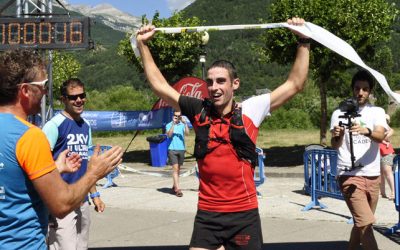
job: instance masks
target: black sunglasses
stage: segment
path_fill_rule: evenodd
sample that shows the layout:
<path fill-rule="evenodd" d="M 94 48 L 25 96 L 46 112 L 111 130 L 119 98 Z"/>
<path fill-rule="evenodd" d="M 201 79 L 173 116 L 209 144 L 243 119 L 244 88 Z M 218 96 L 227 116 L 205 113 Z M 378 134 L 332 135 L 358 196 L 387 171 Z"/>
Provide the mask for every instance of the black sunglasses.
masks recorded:
<path fill-rule="evenodd" d="M 76 101 L 78 98 L 82 99 L 86 98 L 86 94 L 84 91 L 83 93 L 75 95 L 65 95 L 66 98 L 70 100 Z"/>
<path fill-rule="evenodd" d="M 177 118 L 181 117 L 181 115 L 174 115 L 174 117 L 178 117 Z"/>

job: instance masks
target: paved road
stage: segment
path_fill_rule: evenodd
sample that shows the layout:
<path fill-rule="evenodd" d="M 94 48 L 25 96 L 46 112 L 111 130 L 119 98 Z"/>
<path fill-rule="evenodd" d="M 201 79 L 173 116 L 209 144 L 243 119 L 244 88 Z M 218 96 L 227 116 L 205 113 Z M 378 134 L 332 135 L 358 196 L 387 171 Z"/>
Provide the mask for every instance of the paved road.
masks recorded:
<path fill-rule="evenodd" d="M 164 173 L 165 178 L 144 174 L 134 174 L 124 173 L 124 177 L 119 177 L 114 180 L 118 187 L 103 189 L 99 188 L 107 207 L 105 212 L 101 214 L 93 212 L 90 240 L 90 249 L 110 249 L 159 250 L 186 249 L 190 240 L 196 208 L 198 179 L 194 176 L 188 176 L 181 179 L 184 196 L 180 198 L 174 196 L 169 193 L 172 181 L 168 175 L 169 169 L 157 169 L 146 166 L 136 167 L 145 173 Z M 259 199 L 259 206 L 263 229 L 264 245 L 263 249 L 294 249 L 298 250 L 345 249 L 352 225 L 346 223 L 350 216 L 344 201 L 329 198 L 324 198 L 320 201 L 329 207 L 325 209 L 316 208 L 306 212 L 300 210 L 310 202 L 310 197 L 302 194 L 303 180 L 298 173 L 302 171 L 301 167 L 267 170 L 267 175 L 274 176 L 270 178 L 258 189 L 262 195 Z M 398 222 L 399 215 L 392 202 L 382 198 L 378 205 L 376 215 L 377 219 L 375 235 L 380 249 L 385 250 L 400 249 L 400 232 L 390 237 L 385 236 L 381 233 Z"/>

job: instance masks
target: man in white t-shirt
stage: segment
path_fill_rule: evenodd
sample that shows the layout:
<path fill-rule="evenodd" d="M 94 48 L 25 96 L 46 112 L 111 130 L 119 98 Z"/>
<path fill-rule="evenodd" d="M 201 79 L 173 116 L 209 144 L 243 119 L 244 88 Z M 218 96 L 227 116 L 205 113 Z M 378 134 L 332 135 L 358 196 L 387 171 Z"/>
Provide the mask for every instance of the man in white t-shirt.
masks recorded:
<path fill-rule="evenodd" d="M 377 205 L 379 194 L 380 172 L 380 162 L 379 143 L 385 138 L 385 132 L 388 128 L 384 110 L 369 103 L 369 97 L 373 88 L 374 83 L 373 78 L 370 73 L 364 70 L 360 70 L 353 77 L 351 86 L 354 98 L 357 100 L 359 110 L 354 115 L 349 113 L 346 117 L 344 110 L 336 109 L 332 115 L 330 129 L 332 133 L 331 143 L 333 148 L 337 149 L 338 153 L 338 164 L 339 184 L 343 195 L 355 222 L 351 234 L 348 249 L 358 249 L 361 243 L 365 249 L 378 249 L 374 235 L 372 225 L 375 221 L 374 213 Z M 352 161 L 351 146 L 353 147 L 353 159 Z M 351 124 L 349 124 L 349 115 L 351 119 Z M 350 131 L 353 135 L 350 139 Z M 352 145 L 349 143 L 352 138 Z"/>

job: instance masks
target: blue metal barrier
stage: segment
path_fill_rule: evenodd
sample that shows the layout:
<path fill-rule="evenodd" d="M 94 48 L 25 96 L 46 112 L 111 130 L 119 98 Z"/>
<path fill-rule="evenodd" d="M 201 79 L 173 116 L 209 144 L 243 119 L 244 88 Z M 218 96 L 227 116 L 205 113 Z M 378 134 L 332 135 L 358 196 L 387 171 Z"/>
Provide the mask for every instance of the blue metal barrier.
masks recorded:
<path fill-rule="evenodd" d="M 261 185 L 265 182 L 265 167 L 264 162 L 265 156 L 262 149 L 257 147 L 256 150 L 256 151 L 258 155 L 258 169 L 259 167 L 258 177 L 256 171 L 254 173 L 254 179 L 256 187 L 260 186 Z M 257 195 L 261 196 L 261 194 L 257 189 Z"/>
<path fill-rule="evenodd" d="M 327 206 L 319 202 L 318 198 L 323 197 L 329 197 L 344 200 L 336 180 L 337 172 L 337 150 L 321 149 L 313 149 L 305 152 L 303 156 L 304 164 L 305 190 L 309 191 L 311 198 L 311 202 L 302 209 L 302 211 L 307 211 L 316 206 L 320 206 L 322 208 L 326 208 Z"/>
<path fill-rule="evenodd" d="M 113 179 L 119 175 L 120 175 L 120 171 L 118 167 L 117 167 L 105 177 L 107 181 L 106 182 L 103 186 L 103 189 L 113 186 L 117 186 L 118 185 L 113 182 Z M 100 151 L 101 153 L 105 151 L 110 149 L 111 147 L 112 146 L 102 145 L 100 147 Z M 93 153 L 95 146 L 91 146 L 90 148 L 89 146 L 89 153 L 88 151 L 89 157 L 93 154 Z"/>
<path fill-rule="evenodd" d="M 396 232 L 396 231 L 400 229 L 400 180 L 399 161 L 399 155 L 397 155 L 394 159 L 393 165 L 394 167 L 394 179 L 395 193 L 395 197 L 394 201 L 396 209 L 399 213 L 399 216 L 398 223 L 392 227 L 388 229 L 385 233 L 388 234 L 392 234 Z"/>

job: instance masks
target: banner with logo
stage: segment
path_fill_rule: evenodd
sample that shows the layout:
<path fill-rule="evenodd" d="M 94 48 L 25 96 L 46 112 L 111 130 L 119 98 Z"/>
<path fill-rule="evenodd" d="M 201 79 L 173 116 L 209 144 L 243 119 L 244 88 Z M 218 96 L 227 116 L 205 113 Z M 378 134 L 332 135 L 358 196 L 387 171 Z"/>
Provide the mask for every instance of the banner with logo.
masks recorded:
<path fill-rule="evenodd" d="M 182 95 L 188 96 L 200 99 L 208 98 L 208 96 L 207 83 L 203 80 L 199 78 L 193 77 L 186 77 L 181 79 L 176 83 L 172 86 L 172 87 Z M 152 111 L 153 110 L 154 110 L 162 108 L 169 107 L 169 106 L 164 100 L 160 99 L 153 105 Z"/>
<path fill-rule="evenodd" d="M 160 98 L 153 106 L 152 110 L 148 111 L 84 111 L 81 116 L 89 122 L 93 131 L 115 131 L 138 130 L 144 130 L 164 128 L 166 124 L 171 121 L 173 112 L 171 107 Z M 201 99 L 208 97 L 207 85 L 206 82 L 201 79 L 194 77 L 186 77 L 183 78 L 173 85 L 173 88 L 183 95 L 189 96 Z M 41 119 L 40 115 L 30 117 L 29 121 L 36 124 L 41 124 Z M 186 120 L 190 128 L 191 126 L 190 121 L 186 118 Z M 59 109 L 53 113 L 55 115 L 61 111 Z"/>
<path fill-rule="evenodd" d="M 112 131 L 135 130 L 139 130 L 156 129 L 161 128 L 165 126 L 169 118 L 165 116 L 170 113 L 170 108 L 163 108 L 163 109 L 147 111 L 83 111 L 82 117 L 87 120 L 90 124 L 93 131 Z"/>

